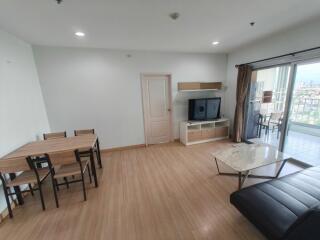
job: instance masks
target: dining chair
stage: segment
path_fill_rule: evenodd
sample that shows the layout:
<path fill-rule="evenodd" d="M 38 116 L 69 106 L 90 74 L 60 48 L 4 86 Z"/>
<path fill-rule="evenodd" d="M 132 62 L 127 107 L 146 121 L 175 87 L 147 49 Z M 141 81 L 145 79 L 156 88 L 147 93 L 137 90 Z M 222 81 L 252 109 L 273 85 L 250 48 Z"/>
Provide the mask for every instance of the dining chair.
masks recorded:
<path fill-rule="evenodd" d="M 93 129 L 82 129 L 78 130 L 74 130 L 74 135 L 77 136 L 92 134 L 95 134 L 95 130 Z M 99 142 L 99 140 L 97 140 L 97 146 L 94 147 L 93 150 L 96 154 L 98 163 L 101 169 L 102 166 L 102 163 L 100 158 L 98 146 Z M 80 152 L 80 156 L 89 157 L 91 153 L 90 150 L 91 149 L 85 149 Z"/>
<path fill-rule="evenodd" d="M 283 116 L 281 116 L 281 118 L 279 120 L 277 131 L 277 139 L 279 139 L 279 137 L 283 127 L 284 127 Z"/>
<path fill-rule="evenodd" d="M 96 133 L 95 132 L 94 129 L 83 129 L 79 130 L 74 130 L 74 135 L 77 136 L 92 134 Z M 91 149 L 83 149 L 85 150 L 81 150 L 79 153 L 82 158 L 82 156 L 86 157 L 89 157 L 91 153 L 90 150 Z M 96 148 L 92 149 L 95 151 L 96 151 Z"/>
<path fill-rule="evenodd" d="M 73 151 L 66 151 L 58 153 L 50 154 L 46 154 L 46 158 L 48 159 L 48 165 L 51 173 L 52 179 L 52 184 L 57 208 L 59 207 L 59 203 L 56 189 L 57 186 L 81 182 L 82 184 L 84 201 L 86 201 L 86 195 L 85 182 L 84 175 L 87 170 L 88 172 L 90 183 L 92 183 L 91 177 L 90 164 L 90 158 L 81 158 L 78 150 Z M 80 179 L 76 179 L 68 182 L 69 183 L 58 183 L 57 180 L 63 178 L 69 177 L 71 176 L 80 176 Z"/>
<path fill-rule="evenodd" d="M 43 136 L 44 140 L 53 139 L 62 138 L 66 138 L 67 136 L 66 131 L 62 132 L 58 132 L 50 133 L 44 133 Z"/>
<path fill-rule="evenodd" d="M 66 131 L 64 131 L 62 132 L 46 133 L 43 134 L 44 141 L 45 140 L 53 139 L 66 138 L 67 136 Z M 69 186 L 67 176 L 66 178 L 65 176 L 64 180 L 68 189 Z M 59 192 L 59 184 L 57 184 L 57 189 Z M 40 158 L 43 160 L 45 157 Z M 73 175 L 72 178 L 74 178 Z"/>
<path fill-rule="evenodd" d="M 272 112 L 269 117 L 260 123 L 261 124 L 260 128 L 261 127 L 265 128 L 265 134 L 268 135 L 270 130 L 271 127 L 272 129 L 272 133 L 276 127 L 277 128 L 279 129 L 281 123 L 281 119 L 283 114 L 283 112 Z"/>
<path fill-rule="evenodd" d="M 84 135 L 91 134 L 95 134 L 95 130 L 93 129 L 81 129 L 79 130 L 74 130 L 74 134 L 75 136 Z"/>
<path fill-rule="evenodd" d="M 10 200 L 9 201 L 9 196 L 16 195 L 16 191 L 12 192 L 11 188 L 19 187 L 23 185 L 28 185 L 27 189 L 20 191 L 21 192 L 31 192 L 32 196 L 35 190 L 39 190 L 42 207 L 43 210 L 45 210 L 45 205 L 43 197 L 42 187 L 42 183 L 47 177 L 50 173 L 49 168 L 44 168 L 38 169 L 31 161 L 31 157 L 24 158 L 20 158 L 6 159 L 0 161 L 0 177 L 2 184 L 6 201 L 9 214 L 10 218 L 14 217 L 13 216 Z M 12 176 L 16 174 L 15 178 L 8 179 L 7 176 L 8 174 Z M 33 185 L 37 184 L 37 188 L 33 187 Z"/>

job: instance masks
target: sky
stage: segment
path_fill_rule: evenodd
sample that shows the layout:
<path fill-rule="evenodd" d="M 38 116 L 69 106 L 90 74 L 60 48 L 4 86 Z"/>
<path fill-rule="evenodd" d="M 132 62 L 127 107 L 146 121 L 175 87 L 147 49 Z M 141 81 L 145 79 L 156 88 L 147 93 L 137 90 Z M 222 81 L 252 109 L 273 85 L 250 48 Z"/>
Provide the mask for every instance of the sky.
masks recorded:
<path fill-rule="evenodd" d="M 302 65 L 298 65 L 297 74 L 297 81 L 301 82 L 305 82 L 310 83 L 311 80 L 313 83 L 320 84 L 320 62 L 318 63 L 308 64 Z"/>

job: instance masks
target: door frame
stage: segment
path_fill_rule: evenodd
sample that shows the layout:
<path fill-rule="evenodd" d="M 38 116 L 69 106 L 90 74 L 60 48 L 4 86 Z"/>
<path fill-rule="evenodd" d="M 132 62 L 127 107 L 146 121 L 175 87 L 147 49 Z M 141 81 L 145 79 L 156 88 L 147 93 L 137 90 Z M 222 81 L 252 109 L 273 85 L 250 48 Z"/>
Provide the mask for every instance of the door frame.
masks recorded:
<path fill-rule="evenodd" d="M 282 152 L 284 151 L 284 147 L 286 139 L 286 134 L 288 130 L 288 123 L 290 115 L 290 111 L 292 102 L 293 92 L 296 79 L 296 74 L 298 65 L 310 64 L 320 62 L 320 57 L 314 57 L 312 58 L 300 59 L 298 60 L 282 64 L 268 66 L 260 68 L 254 68 L 253 71 L 256 71 L 266 69 L 283 66 L 286 65 L 290 66 L 289 78 L 288 82 L 287 93 L 285 101 L 285 107 L 283 117 L 283 125 L 281 129 L 279 142 L 278 146 L 278 150 Z M 245 120 L 248 119 L 247 118 L 249 101 L 246 98 L 245 105 Z M 249 96 L 251 88 L 251 84 L 248 90 L 248 96 Z M 247 122 L 245 121 L 245 123 L 244 129 L 247 127 Z M 244 130 L 243 136 L 243 138 L 244 138 L 246 134 Z M 245 141 L 248 139 L 244 139 Z"/>
<path fill-rule="evenodd" d="M 172 74 L 170 73 L 141 73 L 140 76 L 141 87 L 142 101 L 143 118 L 144 124 L 144 130 L 145 144 L 147 147 L 149 143 L 148 138 L 148 132 L 149 130 L 147 125 L 148 121 L 148 109 L 146 106 L 147 103 L 146 100 L 144 85 L 144 81 L 147 77 L 152 76 L 164 76 L 168 78 L 168 90 L 169 112 L 169 140 L 171 143 L 174 139 L 173 130 L 173 115 L 172 92 Z"/>
<path fill-rule="evenodd" d="M 285 104 L 285 109 L 283 119 L 283 124 L 284 124 L 281 130 L 280 141 L 279 145 L 279 149 L 282 153 L 284 151 L 284 147 L 287 135 L 289 120 L 290 116 L 290 112 L 292 104 L 293 93 L 296 81 L 297 69 L 299 65 L 305 65 L 314 63 L 318 63 L 320 62 L 320 58 L 318 57 L 314 57 L 316 58 L 308 59 L 303 59 L 295 61 L 291 63 L 291 70 L 289 78 L 288 92 Z"/>
<path fill-rule="evenodd" d="M 285 107 L 283 115 L 283 119 L 282 126 L 280 133 L 280 139 L 278 149 L 279 151 L 283 152 L 287 129 L 288 129 L 288 123 L 290 112 L 294 87 L 295 81 L 296 72 L 297 68 L 297 64 L 295 63 L 291 63 L 290 66 L 289 80 L 287 88 L 287 93 L 285 101 Z"/>
<path fill-rule="evenodd" d="M 281 129 L 279 142 L 277 148 L 279 151 L 283 151 L 285 139 L 285 134 L 287 127 L 288 123 L 288 119 L 291 102 L 293 88 L 297 62 L 293 62 L 291 63 L 287 63 L 275 65 L 268 66 L 260 68 L 255 68 L 252 70 L 252 74 L 257 71 L 262 70 L 274 68 L 284 66 L 290 66 L 289 77 L 288 81 L 287 92 L 285 102 L 285 106 L 283 114 L 283 126 Z M 245 102 L 245 107 L 244 114 L 245 112 L 244 130 L 242 138 L 243 138 L 244 142 L 249 142 L 251 141 L 246 138 L 247 123 L 248 125 L 247 119 L 248 121 L 248 111 L 250 102 L 249 97 L 246 97 Z M 247 91 L 248 96 L 250 96 L 250 92 L 252 89 L 251 82 L 250 80 L 250 85 Z M 254 75 L 251 75 L 251 80 L 253 76 Z M 254 77 L 257 78 L 257 76 Z"/>

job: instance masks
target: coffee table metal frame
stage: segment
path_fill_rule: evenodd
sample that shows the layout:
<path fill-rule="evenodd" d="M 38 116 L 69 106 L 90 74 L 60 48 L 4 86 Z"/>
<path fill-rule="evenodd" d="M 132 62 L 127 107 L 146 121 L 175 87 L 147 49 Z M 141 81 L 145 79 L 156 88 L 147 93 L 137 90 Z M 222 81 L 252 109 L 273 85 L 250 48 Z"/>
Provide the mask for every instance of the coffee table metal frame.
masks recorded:
<path fill-rule="evenodd" d="M 289 159 L 285 159 L 283 160 L 281 165 L 275 176 L 267 176 L 250 174 L 250 171 L 256 169 L 256 168 L 244 171 L 237 171 L 237 173 L 235 173 L 221 172 L 219 168 L 218 161 L 217 161 L 218 159 L 214 156 L 215 161 L 218 172 L 218 175 L 235 176 L 239 177 L 238 178 L 238 189 L 240 190 L 242 187 L 244 183 L 247 178 L 251 178 L 268 179 L 273 179 L 278 178 L 284 166 Z M 277 163 L 278 162 L 273 162 L 275 163 L 270 163 L 269 165 Z M 266 166 L 265 164 L 264 166 L 260 166 L 262 167 Z M 258 166 L 257 168 L 259 168 Z"/>

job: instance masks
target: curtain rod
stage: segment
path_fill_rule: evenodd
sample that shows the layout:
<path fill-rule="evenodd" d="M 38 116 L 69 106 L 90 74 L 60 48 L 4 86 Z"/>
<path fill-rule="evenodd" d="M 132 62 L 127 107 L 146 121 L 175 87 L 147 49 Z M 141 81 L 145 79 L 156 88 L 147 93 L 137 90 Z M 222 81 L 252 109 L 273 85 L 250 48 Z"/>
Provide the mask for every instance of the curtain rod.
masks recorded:
<path fill-rule="evenodd" d="M 240 67 L 239 66 L 252 64 L 261 62 L 275 59 L 284 57 L 289 56 L 294 56 L 294 55 L 302 53 L 311 51 L 315 50 L 320 49 L 320 47 L 315 47 L 313 48 L 312 48 L 304 50 L 294 52 L 282 55 L 281 55 L 274 57 L 264 59 L 251 62 L 235 65 L 236 68 Z"/>

